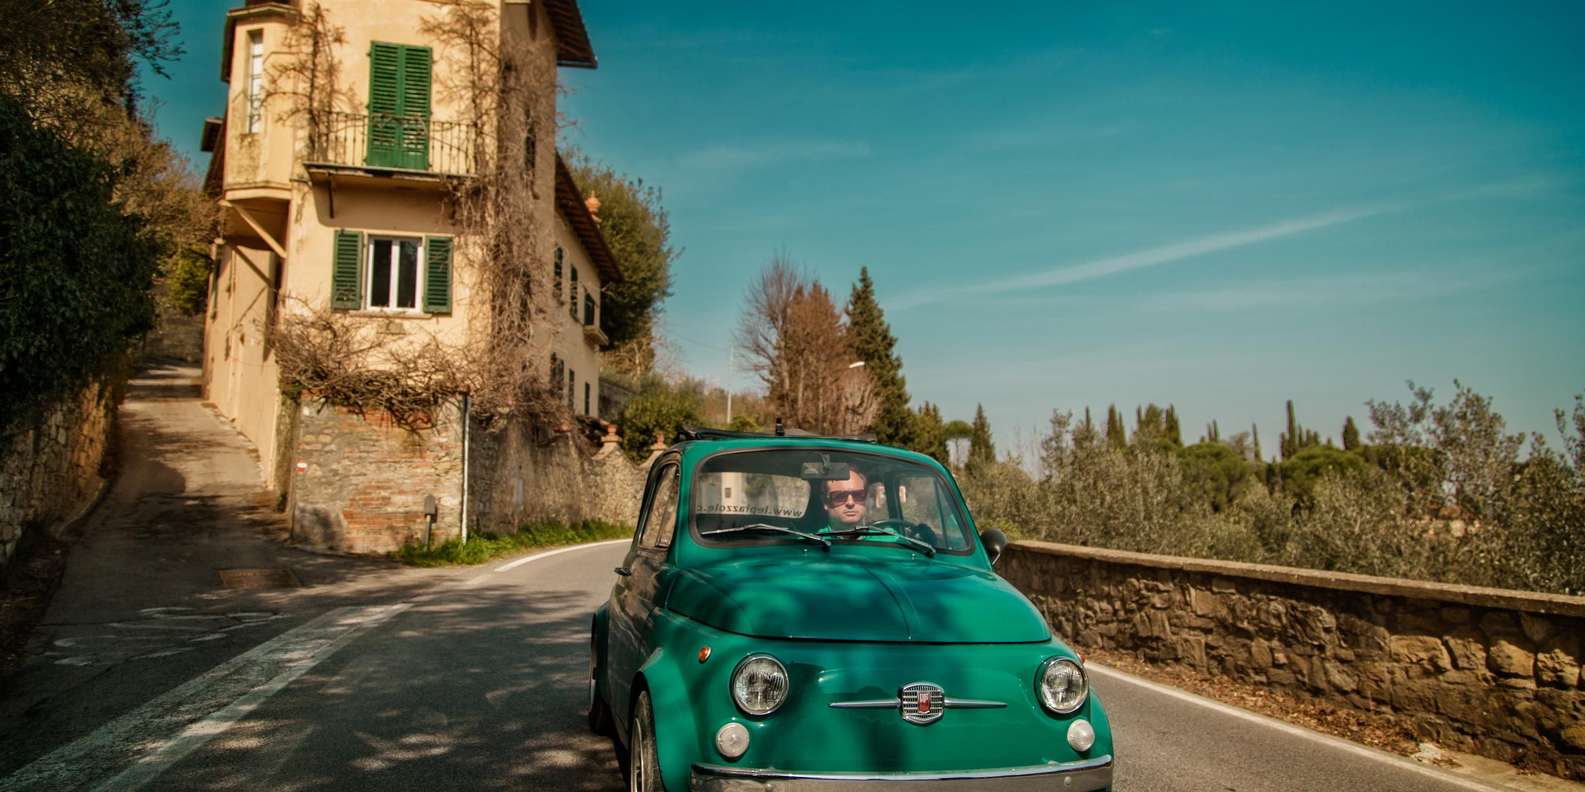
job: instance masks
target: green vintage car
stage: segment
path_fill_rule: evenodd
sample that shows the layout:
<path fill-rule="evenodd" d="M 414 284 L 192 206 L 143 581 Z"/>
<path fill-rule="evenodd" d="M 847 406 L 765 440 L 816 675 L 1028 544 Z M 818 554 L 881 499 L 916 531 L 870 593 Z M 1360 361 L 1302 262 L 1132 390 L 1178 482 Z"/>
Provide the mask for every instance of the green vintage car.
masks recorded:
<path fill-rule="evenodd" d="M 589 685 L 591 729 L 616 736 L 631 790 L 1044 789 L 1071 791 L 1110 789 L 1113 775 L 1112 735 L 1103 708 L 1089 691 L 1081 657 L 1053 637 L 1037 609 L 991 569 L 1007 540 L 995 529 L 978 535 L 949 471 L 927 456 L 858 440 L 691 431 L 655 461 L 648 479 L 636 535 L 608 600 L 593 617 Z"/>

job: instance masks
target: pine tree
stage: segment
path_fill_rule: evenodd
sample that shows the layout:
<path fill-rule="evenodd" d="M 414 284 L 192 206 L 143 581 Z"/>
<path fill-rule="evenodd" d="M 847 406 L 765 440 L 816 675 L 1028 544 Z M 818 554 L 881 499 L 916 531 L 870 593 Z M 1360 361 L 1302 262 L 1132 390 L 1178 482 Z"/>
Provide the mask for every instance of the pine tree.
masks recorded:
<path fill-rule="evenodd" d="M 1122 416 L 1117 410 L 1115 405 L 1109 405 L 1105 436 L 1108 443 L 1115 448 L 1124 448 L 1127 442 L 1126 431 Z"/>
<path fill-rule="evenodd" d="M 902 363 L 895 350 L 896 340 L 875 297 L 873 283 L 865 267 L 861 269 L 859 281 L 854 285 L 845 309 L 848 322 L 847 335 L 852 351 L 857 358 L 865 362 L 865 368 L 875 384 L 880 404 L 871 428 L 877 440 L 882 443 L 907 447 L 912 445 L 912 433 L 916 425 L 915 416 L 909 408 L 910 399 L 901 370 Z"/>
<path fill-rule="evenodd" d="M 914 425 L 911 430 L 912 450 L 931 456 L 944 466 L 950 464 L 945 425 L 939 409 L 929 402 L 924 402 L 917 413 L 912 413 L 912 421 Z"/>
<path fill-rule="evenodd" d="M 1360 447 L 1360 437 L 1358 429 L 1352 417 L 1348 416 L 1345 421 L 1342 432 L 1342 439 L 1344 450 L 1349 451 L 1354 451 Z"/>
<path fill-rule="evenodd" d="M 995 462 L 996 456 L 989 423 L 982 406 L 977 404 L 975 416 L 972 425 L 972 433 L 970 437 L 970 446 L 967 465 L 971 468 L 975 468 Z"/>

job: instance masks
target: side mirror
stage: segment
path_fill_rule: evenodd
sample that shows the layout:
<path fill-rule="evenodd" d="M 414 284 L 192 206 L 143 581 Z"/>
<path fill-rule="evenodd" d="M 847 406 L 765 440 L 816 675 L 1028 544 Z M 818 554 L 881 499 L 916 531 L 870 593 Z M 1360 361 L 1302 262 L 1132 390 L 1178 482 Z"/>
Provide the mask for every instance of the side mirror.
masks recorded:
<path fill-rule="evenodd" d="M 1010 542 L 1003 532 L 994 528 L 981 531 L 980 538 L 986 550 L 992 565 L 996 564 Z"/>

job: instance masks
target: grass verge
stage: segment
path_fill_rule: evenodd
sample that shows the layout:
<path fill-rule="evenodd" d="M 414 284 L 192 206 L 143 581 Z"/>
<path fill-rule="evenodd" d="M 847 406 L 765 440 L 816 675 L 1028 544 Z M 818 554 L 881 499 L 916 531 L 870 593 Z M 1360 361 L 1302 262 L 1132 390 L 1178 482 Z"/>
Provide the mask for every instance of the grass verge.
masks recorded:
<path fill-rule="evenodd" d="M 555 521 L 542 521 L 525 525 L 514 533 L 500 534 L 484 532 L 473 536 L 465 543 L 455 538 L 427 549 L 422 544 L 408 544 L 396 553 L 397 559 L 405 564 L 423 567 L 473 565 L 532 549 L 631 537 L 633 527 L 599 520 L 585 520 L 569 524 Z"/>

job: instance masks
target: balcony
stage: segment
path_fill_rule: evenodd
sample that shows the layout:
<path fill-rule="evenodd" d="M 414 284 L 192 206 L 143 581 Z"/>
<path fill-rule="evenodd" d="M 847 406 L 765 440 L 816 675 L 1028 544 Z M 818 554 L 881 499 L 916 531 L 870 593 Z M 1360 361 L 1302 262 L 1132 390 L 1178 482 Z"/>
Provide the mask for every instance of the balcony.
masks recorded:
<path fill-rule="evenodd" d="M 435 181 L 473 176 L 477 171 L 478 124 L 438 121 L 427 117 L 334 112 L 326 114 L 327 120 L 310 131 L 303 164 L 315 180 L 339 174 L 352 174 L 382 178 L 396 177 Z"/>

